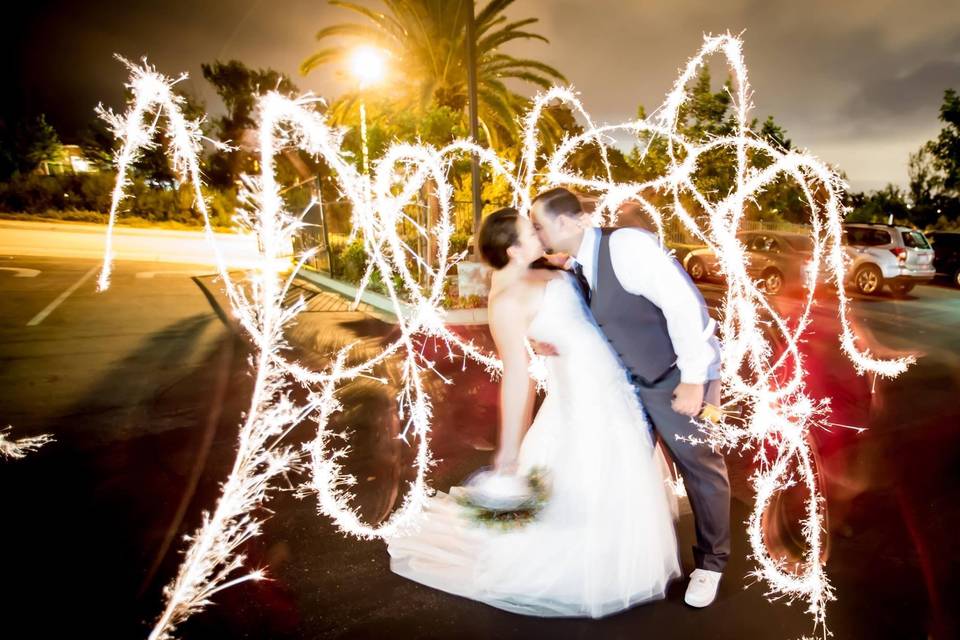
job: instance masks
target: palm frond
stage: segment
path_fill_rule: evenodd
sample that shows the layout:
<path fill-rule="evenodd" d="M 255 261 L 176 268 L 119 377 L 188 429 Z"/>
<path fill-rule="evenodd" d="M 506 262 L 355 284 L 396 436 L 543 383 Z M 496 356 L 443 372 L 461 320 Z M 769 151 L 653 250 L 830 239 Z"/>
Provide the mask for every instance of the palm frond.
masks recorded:
<path fill-rule="evenodd" d="M 508 7 L 513 4 L 514 0 L 490 0 L 485 7 L 475 14 L 475 23 L 479 34 L 480 28 L 484 28 L 493 20 L 498 19 L 500 14 Z"/>
<path fill-rule="evenodd" d="M 488 31 L 501 24 L 507 21 L 507 17 L 502 15 L 482 25 L 479 23 L 475 24 L 475 32 L 478 39 L 485 35 Z"/>
<path fill-rule="evenodd" d="M 316 33 L 318 41 L 325 44 L 340 43 L 347 45 L 360 39 L 392 52 L 396 73 L 391 74 L 392 94 L 388 101 L 397 109 L 418 111 L 440 103 L 459 110 L 467 100 L 465 40 L 468 0 L 381 0 L 378 10 L 359 4 L 358 0 L 331 0 L 331 4 L 348 10 L 369 20 L 327 26 Z M 555 81 L 566 82 L 566 78 L 555 68 L 537 60 L 513 57 L 500 52 L 499 47 L 517 40 L 548 40 L 528 28 L 539 21 L 536 17 L 511 20 L 504 12 L 515 0 L 488 0 L 475 16 L 477 37 L 479 110 L 488 144 L 512 144 L 518 129 L 517 115 L 529 106 L 529 100 L 507 88 L 504 79 L 516 80 L 540 88 L 547 88 Z M 300 72 L 305 73 L 324 64 L 340 62 L 348 51 L 346 46 L 329 46 L 316 52 L 303 62 Z M 351 104 L 345 101 L 338 104 L 338 111 L 350 110 Z"/>
<path fill-rule="evenodd" d="M 503 93 L 484 88 L 478 91 L 479 104 L 480 108 L 489 115 L 486 119 L 495 123 L 506 131 L 513 137 L 518 130 L 517 113 L 512 106 L 509 99 Z"/>
<path fill-rule="evenodd" d="M 329 0 L 329 4 L 350 10 L 360 14 L 366 17 L 385 30 L 390 31 L 395 29 L 400 33 L 397 35 L 403 35 L 403 26 L 393 17 L 384 13 L 378 12 L 358 4 L 344 0 Z"/>
<path fill-rule="evenodd" d="M 549 79 L 534 73 L 525 71 L 516 70 L 514 71 L 502 71 L 497 73 L 498 77 L 512 78 L 525 81 L 538 86 L 544 89 L 548 89 L 553 86 L 554 83 Z"/>
<path fill-rule="evenodd" d="M 315 40 L 320 41 L 330 38 L 344 37 L 350 39 L 361 39 L 386 49 L 390 49 L 396 46 L 396 42 L 389 38 L 382 29 L 379 29 L 372 25 L 367 25 L 347 23 L 330 26 L 322 29 L 315 34 Z"/>
<path fill-rule="evenodd" d="M 313 54 L 303 61 L 300 66 L 300 74 L 306 75 L 315 68 L 342 58 L 346 56 L 346 50 L 342 47 L 329 47 L 321 50 Z"/>
<path fill-rule="evenodd" d="M 513 40 L 522 39 L 528 39 L 539 40 L 549 44 L 549 39 L 541 35 L 531 32 L 518 31 L 512 30 L 499 30 L 480 40 L 477 45 L 478 51 L 491 51 L 504 44 Z"/>
<path fill-rule="evenodd" d="M 487 57 L 479 62 L 484 71 L 497 71 L 509 69 L 525 69 L 538 71 L 557 80 L 564 83 L 568 82 L 565 76 L 557 69 L 549 65 L 536 60 L 524 58 L 517 58 L 504 54 L 495 54 L 495 55 Z"/>

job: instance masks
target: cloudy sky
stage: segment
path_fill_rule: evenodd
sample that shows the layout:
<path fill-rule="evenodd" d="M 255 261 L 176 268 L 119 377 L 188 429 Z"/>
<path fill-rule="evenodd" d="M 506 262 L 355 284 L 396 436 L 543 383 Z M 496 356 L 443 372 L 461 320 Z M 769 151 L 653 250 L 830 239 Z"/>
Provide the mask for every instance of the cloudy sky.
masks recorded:
<path fill-rule="evenodd" d="M 511 17 L 540 17 L 539 32 L 550 38 L 550 45 L 533 42 L 506 51 L 538 58 L 564 71 L 597 121 L 618 122 L 632 117 L 641 103 L 651 112 L 662 100 L 681 66 L 699 49 L 704 33 L 742 32 L 758 118 L 772 113 L 796 143 L 846 171 L 854 189 L 875 189 L 889 182 L 905 185 L 907 155 L 938 132 L 937 112 L 945 87 L 960 88 L 960 0 L 712 0 L 517 0 L 510 11 Z M 45 111 L 66 139 L 89 120 L 98 100 L 119 107 L 126 72 L 111 56 L 115 52 L 135 59 L 145 55 L 164 73 L 190 72 L 189 88 L 215 108 L 217 103 L 198 71 L 201 62 L 235 57 L 254 67 L 272 67 L 289 73 L 301 88 L 334 97 L 344 89 L 330 69 L 299 78 L 297 64 L 314 50 L 313 34 L 323 26 L 353 18 L 350 13 L 319 0 L 168 0 L 164 2 L 106 1 L 35 2 L 5 19 L 1 53 L 12 67 L 13 89 L 4 99 L 3 114 Z"/>

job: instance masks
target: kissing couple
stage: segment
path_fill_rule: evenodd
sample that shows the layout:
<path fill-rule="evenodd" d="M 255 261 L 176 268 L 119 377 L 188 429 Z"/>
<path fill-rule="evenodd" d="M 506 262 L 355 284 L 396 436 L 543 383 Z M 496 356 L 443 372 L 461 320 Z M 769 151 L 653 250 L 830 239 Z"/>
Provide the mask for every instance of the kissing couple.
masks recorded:
<path fill-rule="evenodd" d="M 393 572 L 426 585 L 517 613 L 536 616 L 603 617 L 645 602 L 664 598 L 669 583 L 681 575 L 675 527 L 676 506 L 662 449 L 666 449 L 683 479 L 695 519 L 694 567 L 685 594 L 685 603 L 701 608 L 713 603 L 730 550 L 730 490 L 724 459 L 719 451 L 681 439 L 694 435 L 705 398 L 719 405 L 719 344 L 702 296 L 675 259 L 662 248 L 655 235 L 638 227 L 595 228 L 574 192 L 554 187 L 533 199 L 529 219 L 508 207 L 486 217 L 477 237 L 481 254 L 493 272 L 488 309 L 489 325 L 504 370 L 500 386 L 500 438 L 493 466 L 497 474 L 520 476 L 544 469 L 550 485 L 549 497 L 532 521 L 521 527 L 497 528 L 472 523 L 462 502 L 441 491 L 429 499 L 418 531 L 386 540 Z M 534 419 L 536 389 L 529 375 L 529 344 L 546 362 L 546 395 Z"/>

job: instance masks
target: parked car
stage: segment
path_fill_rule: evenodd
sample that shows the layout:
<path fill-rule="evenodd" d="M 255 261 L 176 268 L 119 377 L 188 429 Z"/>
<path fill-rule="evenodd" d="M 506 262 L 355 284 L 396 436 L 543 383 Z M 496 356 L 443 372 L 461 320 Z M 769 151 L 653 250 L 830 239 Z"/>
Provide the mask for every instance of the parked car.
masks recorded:
<path fill-rule="evenodd" d="M 947 276 L 955 287 L 960 287 L 960 232 L 952 232 L 934 231 L 926 234 L 927 238 L 932 245 L 935 253 L 933 264 L 937 276 Z"/>
<path fill-rule="evenodd" d="M 813 240 L 805 234 L 774 231 L 752 231 L 739 233 L 737 237 L 745 246 L 748 259 L 747 271 L 749 275 L 762 280 L 766 292 L 775 295 L 791 289 L 798 289 L 805 284 L 813 249 Z M 720 278 L 722 275 L 717 258 L 709 247 L 690 251 L 683 259 L 683 267 L 694 281 Z"/>
<path fill-rule="evenodd" d="M 852 284 L 860 293 L 871 295 L 879 293 L 885 284 L 895 296 L 904 296 L 918 284 L 934 279 L 935 271 L 933 264 L 934 252 L 922 231 L 903 226 L 869 223 L 849 223 L 844 225 L 844 241 L 848 248 L 847 254 L 853 259 L 848 274 L 848 284 Z"/>

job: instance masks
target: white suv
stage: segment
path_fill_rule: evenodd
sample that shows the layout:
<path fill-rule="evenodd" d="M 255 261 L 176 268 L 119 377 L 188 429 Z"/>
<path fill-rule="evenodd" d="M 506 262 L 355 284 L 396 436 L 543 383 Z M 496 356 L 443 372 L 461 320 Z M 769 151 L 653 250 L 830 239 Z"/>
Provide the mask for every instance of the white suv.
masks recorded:
<path fill-rule="evenodd" d="M 935 269 L 932 263 L 934 252 L 922 231 L 907 227 L 881 224 L 850 223 L 844 225 L 844 241 L 847 246 L 847 253 L 853 261 L 848 270 L 848 281 L 861 293 L 870 295 L 878 293 L 886 284 L 895 296 L 904 296 L 918 284 L 930 281 L 935 277 Z"/>

